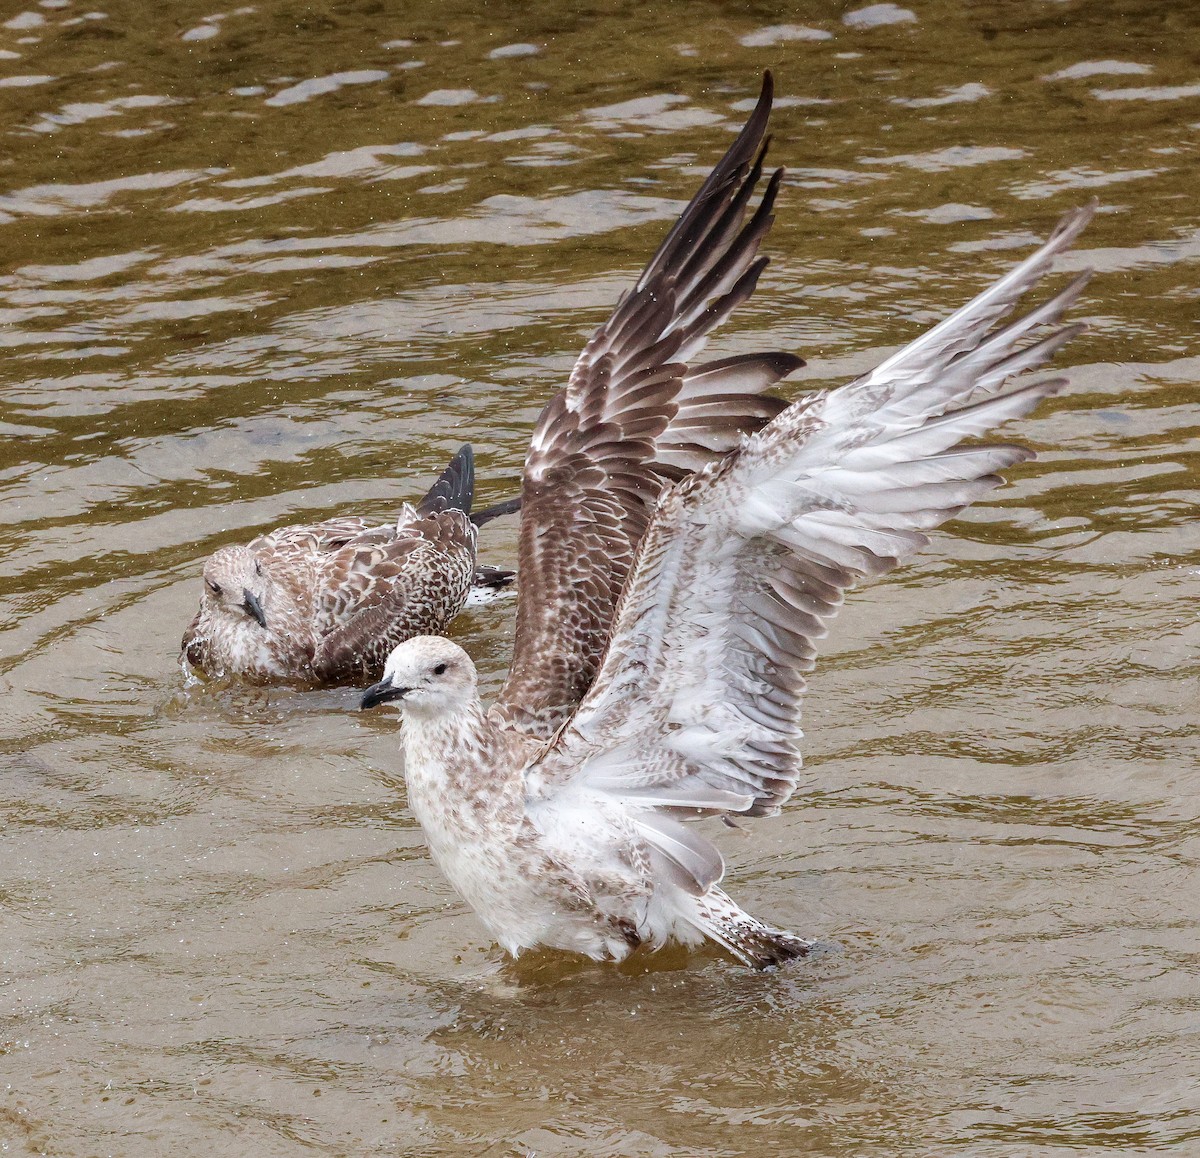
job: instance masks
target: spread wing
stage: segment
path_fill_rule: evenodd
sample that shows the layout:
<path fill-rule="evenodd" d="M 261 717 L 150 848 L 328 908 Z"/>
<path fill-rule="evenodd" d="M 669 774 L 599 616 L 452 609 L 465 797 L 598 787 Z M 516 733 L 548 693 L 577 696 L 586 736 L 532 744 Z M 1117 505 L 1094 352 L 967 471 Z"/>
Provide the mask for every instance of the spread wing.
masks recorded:
<path fill-rule="evenodd" d="M 746 125 L 672 229 L 633 287 L 580 355 L 566 388 L 553 398 L 538 421 L 524 468 L 519 542 L 520 576 L 513 665 L 492 713 L 512 726 L 548 739 L 591 684 L 607 641 L 616 604 L 665 480 L 679 478 L 715 459 L 772 418 L 785 405 L 761 392 L 802 363 L 790 354 L 764 353 L 699 365 L 692 364 L 710 331 L 751 294 L 766 263 L 756 252 L 772 221 L 771 210 L 783 171 L 771 176 L 757 209 L 748 216 L 748 204 L 761 176 L 773 82 L 767 73 L 758 104 Z"/>
<path fill-rule="evenodd" d="M 1081 328 L 1056 324 L 1081 291 L 1086 275 L 1016 322 L 994 328 L 1091 218 L 1090 206 L 1065 218 L 1049 242 L 994 286 L 871 373 L 836 391 L 798 401 L 721 463 L 680 483 L 665 497 L 644 540 L 600 673 L 576 714 L 530 773 L 530 792 L 543 795 L 578 787 L 613 794 L 631 806 L 643 836 L 686 887 L 705 889 L 722 875 L 721 856 L 709 842 L 681 824 L 678 816 L 722 812 L 762 815 L 774 813 L 794 789 L 800 766 L 800 701 L 822 637 L 847 588 L 891 570 L 927 542 L 926 533 L 1003 481 L 994 472 L 1030 457 L 1031 451 L 1009 445 L 963 443 L 1032 408 L 1064 382 L 1038 380 L 998 394 L 1008 376 L 1039 366 Z"/>

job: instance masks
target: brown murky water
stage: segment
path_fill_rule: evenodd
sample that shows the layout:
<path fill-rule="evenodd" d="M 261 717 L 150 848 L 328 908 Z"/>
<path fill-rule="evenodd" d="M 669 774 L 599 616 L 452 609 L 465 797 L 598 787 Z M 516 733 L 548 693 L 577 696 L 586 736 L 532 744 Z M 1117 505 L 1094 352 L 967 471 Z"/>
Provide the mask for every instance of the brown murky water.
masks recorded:
<path fill-rule="evenodd" d="M 1200 768 L 1197 761 L 1198 405 L 1200 9 L 1173 0 L 952 3 L 885 6 L 736 4 L 260 3 L 215 14 L 202 5 L 33 0 L 0 11 L 0 435 L 0 816 L 0 1153 L 59 1155 L 995 1155 L 1200 1154 Z M 727 839 L 733 893 L 760 915 L 841 948 L 781 974 L 757 976 L 715 953 L 641 960 L 616 970 L 544 955 L 509 965 L 429 864 L 404 803 L 393 717 L 356 715 L 354 693 L 185 688 L 175 654 L 207 552 L 282 522 L 351 511 L 385 516 L 422 489 L 461 440 L 476 446 L 485 501 L 511 493 L 533 417 L 743 116 L 765 65 L 777 70 L 774 158 L 790 167 L 760 293 L 710 349 L 794 348 L 809 358 L 800 386 L 846 380 L 1008 267 L 1067 208 L 1095 194 L 1104 209 L 1067 265 L 1100 271 L 1082 309 L 1092 331 L 1065 352 L 1074 388 L 1011 432 L 1042 450 L 1002 493 L 941 534 L 917 565 L 853 598 L 811 688 L 807 791 L 782 816 Z M 506 663 L 512 604 L 468 614 L 456 627 L 494 689 Z M 487 531 L 487 558 L 512 562 L 512 527 Z"/>

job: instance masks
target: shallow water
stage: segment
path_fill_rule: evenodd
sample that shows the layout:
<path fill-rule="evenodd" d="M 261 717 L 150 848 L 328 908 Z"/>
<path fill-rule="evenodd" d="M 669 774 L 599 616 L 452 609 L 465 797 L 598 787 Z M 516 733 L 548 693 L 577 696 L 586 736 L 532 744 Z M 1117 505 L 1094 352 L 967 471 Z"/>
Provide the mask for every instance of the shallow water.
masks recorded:
<path fill-rule="evenodd" d="M 505 5 L 265 2 L 216 15 L 199 5 L 48 1 L 0 18 L 0 320 L 0 625 L 0 961 L 0 1154 L 141 1155 L 1093 1155 L 1200 1149 L 1197 689 L 1198 498 L 1196 129 L 1200 127 L 1199 15 L 1182 3 L 924 3 L 911 8 L 808 5 L 803 26 L 785 5 Z M 808 786 L 779 817 L 726 837 L 730 889 L 750 910 L 837 948 L 780 974 L 755 975 L 714 952 L 639 959 L 613 970 L 547 954 L 508 964 L 428 862 L 404 802 L 393 716 L 356 714 L 354 693 L 186 687 L 176 657 L 208 552 L 280 523 L 344 512 L 386 516 L 422 491 L 461 441 L 475 444 L 482 502 L 512 493 L 533 418 L 744 116 L 767 65 L 778 77 L 772 157 L 789 168 L 759 294 L 709 346 L 715 355 L 780 346 L 810 359 L 792 389 L 837 383 L 868 367 L 1011 265 L 1068 208 L 1095 194 L 1103 210 L 1063 268 L 1099 271 L 1079 311 L 1091 330 L 1060 356 L 1073 387 L 1008 432 L 1040 450 L 1003 491 L 945 529 L 914 565 L 849 600 L 808 698 Z M 466 614 L 454 628 L 495 689 L 508 658 L 510 600 Z M 484 535 L 488 561 L 512 563 L 515 528 L 497 523 Z"/>

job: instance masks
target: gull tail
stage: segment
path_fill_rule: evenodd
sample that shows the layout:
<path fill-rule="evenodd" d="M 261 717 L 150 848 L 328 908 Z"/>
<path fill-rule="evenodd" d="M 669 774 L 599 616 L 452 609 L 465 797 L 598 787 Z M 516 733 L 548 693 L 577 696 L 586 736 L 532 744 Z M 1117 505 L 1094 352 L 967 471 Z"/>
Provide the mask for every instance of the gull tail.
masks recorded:
<path fill-rule="evenodd" d="M 516 576 L 516 571 L 488 565 L 481 564 L 476 567 L 472 580 L 472 587 L 498 590 L 510 584 Z"/>
<path fill-rule="evenodd" d="M 777 967 L 795 959 L 805 957 L 813 950 L 815 943 L 763 922 L 743 910 L 721 889 L 714 887 L 699 897 L 681 893 L 679 900 L 681 918 L 706 937 L 719 944 L 744 964 L 757 969 Z"/>
<path fill-rule="evenodd" d="M 474 479 L 474 465 L 472 447 L 465 443 L 454 456 L 441 475 L 417 506 L 417 515 L 426 516 L 450 509 L 459 510 L 470 515 L 473 497 Z"/>

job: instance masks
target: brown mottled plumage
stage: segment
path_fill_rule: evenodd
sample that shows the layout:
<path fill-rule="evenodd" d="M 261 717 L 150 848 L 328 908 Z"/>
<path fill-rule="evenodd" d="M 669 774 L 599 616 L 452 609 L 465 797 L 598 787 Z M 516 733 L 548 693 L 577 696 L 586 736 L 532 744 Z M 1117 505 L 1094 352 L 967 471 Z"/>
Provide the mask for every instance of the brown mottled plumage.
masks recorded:
<path fill-rule="evenodd" d="M 524 468 L 519 553 L 522 581 L 535 596 L 519 600 L 512 667 L 493 712 L 532 735 L 547 739 L 574 708 L 593 680 L 606 646 L 617 601 L 663 486 L 719 459 L 780 412 L 786 403 L 762 392 L 804 363 L 790 353 L 762 352 L 696 364 L 708 334 L 752 294 L 768 259 L 756 253 L 770 226 L 782 169 L 771 174 L 757 209 L 748 215 L 749 202 L 762 176 L 773 87 L 768 72 L 757 106 L 739 135 L 681 215 L 634 285 L 581 353 L 566 388 L 553 398 L 538 420 Z"/>
<path fill-rule="evenodd" d="M 484 710 L 471 657 L 449 639 L 419 636 L 397 646 L 361 706 L 398 702 L 408 799 L 439 866 L 509 953 L 540 945 L 620 961 L 636 946 L 712 940 L 751 966 L 767 967 L 807 953 L 812 944 L 744 912 L 720 887 L 725 865 L 717 846 L 688 822 L 702 817 L 771 815 L 795 792 L 801 769 L 799 709 L 819 643 L 849 588 L 889 572 L 927 543 L 929 532 L 1003 481 L 997 472 L 1032 456 L 1021 446 L 976 440 L 1064 387 L 1063 379 L 1026 380 L 1005 391 L 1008 377 L 1039 368 L 1081 328 L 1061 323 L 1087 281 L 1083 275 L 1022 317 L 1007 318 L 1087 224 L 1095 206 L 1067 215 L 1046 244 L 958 311 L 854 382 L 792 403 L 715 461 L 678 463 L 686 475 L 661 494 L 652 484 L 688 373 L 672 373 L 653 353 L 689 327 L 708 308 L 698 301 L 664 322 L 657 302 L 686 300 L 715 243 L 702 225 L 705 195 L 737 187 L 738 156 L 757 147 L 769 105 L 769 82 L 750 124 L 671 234 L 636 290 L 591 343 L 568 389 L 545 411 L 525 464 L 516 655 L 498 705 Z M 635 301 L 650 320 L 621 312 Z"/>
<path fill-rule="evenodd" d="M 512 572 L 476 568 L 476 524 L 502 509 L 470 515 L 474 473 L 470 446 L 464 446 L 416 509 L 406 503 L 395 524 L 379 525 L 358 517 L 340 517 L 313 524 L 282 527 L 244 545 L 220 548 L 205 563 L 201 607 L 183 639 L 183 653 L 190 664 L 210 675 L 230 674 L 255 682 L 363 683 L 377 676 L 390 649 L 406 638 L 442 632 L 464 606 L 474 578 L 493 588 L 509 582 Z"/>

